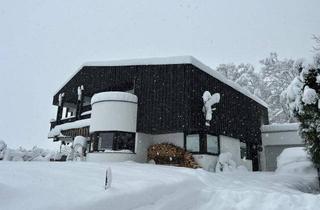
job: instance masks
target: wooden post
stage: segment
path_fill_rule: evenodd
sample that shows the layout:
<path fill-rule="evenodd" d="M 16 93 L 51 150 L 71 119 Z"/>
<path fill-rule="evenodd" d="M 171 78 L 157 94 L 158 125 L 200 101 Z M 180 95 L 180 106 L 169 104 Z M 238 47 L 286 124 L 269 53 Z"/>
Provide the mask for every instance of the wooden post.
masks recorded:
<path fill-rule="evenodd" d="M 111 187 L 112 177 L 112 172 L 110 167 L 108 167 L 106 171 L 105 184 L 105 190 L 106 190 Z"/>

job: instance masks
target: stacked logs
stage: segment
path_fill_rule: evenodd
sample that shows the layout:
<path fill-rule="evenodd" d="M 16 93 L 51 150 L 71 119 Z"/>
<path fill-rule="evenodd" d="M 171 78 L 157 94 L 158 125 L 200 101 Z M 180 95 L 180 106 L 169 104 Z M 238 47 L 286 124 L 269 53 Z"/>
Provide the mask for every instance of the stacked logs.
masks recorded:
<path fill-rule="evenodd" d="M 153 161 L 157 164 L 166 165 L 171 165 L 184 167 L 193 168 L 199 168 L 199 166 L 195 161 L 191 153 L 186 152 L 184 149 L 173 144 L 167 143 L 163 143 L 159 144 L 151 145 L 148 149 L 148 160 L 155 160 Z"/>

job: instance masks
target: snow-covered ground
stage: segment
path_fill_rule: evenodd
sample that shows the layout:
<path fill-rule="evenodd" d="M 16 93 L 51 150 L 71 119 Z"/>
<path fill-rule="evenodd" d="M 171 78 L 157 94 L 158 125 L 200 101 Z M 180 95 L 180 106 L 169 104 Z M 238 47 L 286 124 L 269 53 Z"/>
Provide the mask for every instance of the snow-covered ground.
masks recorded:
<path fill-rule="evenodd" d="M 131 162 L 115 163 L 62 162 L 14 162 L 0 161 L 0 209 L 10 210 L 23 209 L 113 209 L 119 210 L 124 209 L 217 209 L 287 209 L 319 209 L 320 201 L 320 195 L 310 193 L 316 185 L 316 177 L 304 177 L 284 174 L 268 173 L 237 172 L 233 173 L 211 173 L 200 169 L 196 170 L 192 169 L 146 164 L 139 164 Z M 104 191 L 105 172 L 110 165 L 112 172 L 112 185 L 110 189 Z"/>

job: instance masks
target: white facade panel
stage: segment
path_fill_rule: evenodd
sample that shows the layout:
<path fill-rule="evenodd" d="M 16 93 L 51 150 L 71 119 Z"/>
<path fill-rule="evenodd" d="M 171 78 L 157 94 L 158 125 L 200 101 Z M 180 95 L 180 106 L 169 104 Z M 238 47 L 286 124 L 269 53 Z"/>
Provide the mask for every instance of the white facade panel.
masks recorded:
<path fill-rule="evenodd" d="M 232 154 L 232 158 L 239 166 L 241 163 L 240 144 L 240 140 L 238 139 L 233 138 L 221 135 L 220 138 L 220 153 L 230 152 Z"/>
<path fill-rule="evenodd" d="M 184 133 L 170 133 L 168 134 L 152 135 L 152 144 L 169 143 L 171 143 L 182 148 L 184 148 Z"/>

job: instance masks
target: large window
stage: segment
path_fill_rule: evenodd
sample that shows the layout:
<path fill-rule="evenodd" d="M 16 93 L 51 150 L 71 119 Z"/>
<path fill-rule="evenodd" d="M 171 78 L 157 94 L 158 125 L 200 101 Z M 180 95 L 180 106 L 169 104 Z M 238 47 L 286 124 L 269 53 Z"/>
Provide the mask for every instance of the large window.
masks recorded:
<path fill-rule="evenodd" d="M 102 132 L 98 133 L 97 137 L 98 143 L 98 151 L 115 150 L 113 151 L 125 150 L 129 150 L 133 152 L 134 152 L 135 142 L 135 133 L 122 132 L 118 131 L 115 131 L 111 132 Z"/>
<path fill-rule="evenodd" d="M 186 150 L 192 152 L 200 152 L 200 139 L 198 134 L 192 134 L 194 135 L 190 135 L 186 136 Z"/>
<path fill-rule="evenodd" d="M 218 155 L 219 153 L 219 140 L 217 136 L 215 136 L 208 134 L 188 134 L 190 135 L 186 135 L 185 142 L 185 149 L 190 152 L 200 154 L 209 154 Z"/>
<path fill-rule="evenodd" d="M 207 153 L 216 154 L 220 153 L 219 152 L 219 147 L 218 138 L 217 136 L 209 135 L 205 135 L 207 136 L 206 140 L 207 146 Z"/>

